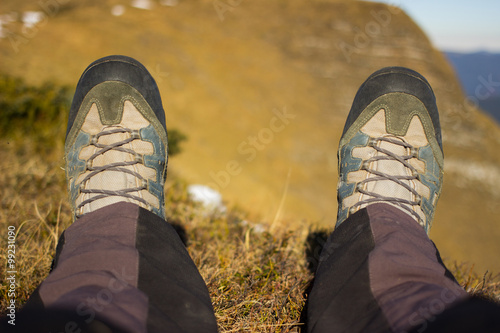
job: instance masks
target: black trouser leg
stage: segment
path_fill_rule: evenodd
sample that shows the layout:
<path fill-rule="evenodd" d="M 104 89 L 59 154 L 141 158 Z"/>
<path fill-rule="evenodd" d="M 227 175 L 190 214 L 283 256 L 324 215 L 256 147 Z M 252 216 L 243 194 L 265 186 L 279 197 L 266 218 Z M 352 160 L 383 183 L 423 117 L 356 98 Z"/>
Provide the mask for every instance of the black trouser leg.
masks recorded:
<path fill-rule="evenodd" d="M 16 321 L 16 331 L 49 332 L 152 332 L 217 332 L 217 326 L 207 287 L 179 237 L 171 225 L 151 212 L 130 203 L 117 203 L 88 214 L 75 221 L 63 234 L 56 254 L 55 267 L 29 300 Z"/>
<path fill-rule="evenodd" d="M 422 227 L 406 213 L 388 204 L 373 204 L 351 216 L 336 229 L 325 244 L 308 302 L 307 317 L 308 332 L 404 332 L 423 323 L 467 298 L 467 293 L 458 285 L 453 277 L 443 264 L 434 245 L 429 239 Z"/>

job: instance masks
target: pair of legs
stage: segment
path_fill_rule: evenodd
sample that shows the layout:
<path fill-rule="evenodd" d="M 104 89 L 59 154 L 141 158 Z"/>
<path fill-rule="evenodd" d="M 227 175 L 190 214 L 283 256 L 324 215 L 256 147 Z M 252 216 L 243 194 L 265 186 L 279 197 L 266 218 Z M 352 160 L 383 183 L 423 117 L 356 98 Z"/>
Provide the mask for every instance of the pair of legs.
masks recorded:
<path fill-rule="evenodd" d="M 217 326 L 207 287 L 174 229 L 165 220 L 163 191 L 167 161 L 167 141 L 165 120 L 159 93 L 152 77 L 140 63 L 128 57 L 114 56 L 98 60 L 87 68 L 78 84 L 70 113 L 66 140 L 67 180 L 75 221 L 61 236 L 51 273 L 33 294 L 16 319 L 16 328 L 5 323 L 5 328 L 22 332 L 217 332 Z M 404 68 L 387 68 L 373 74 L 359 90 L 348 118 L 339 147 L 339 210 L 336 228 L 325 245 L 306 308 L 308 332 L 434 332 L 446 330 L 457 332 L 471 324 L 476 332 L 495 324 L 495 305 L 469 298 L 443 264 L 436 249 L 427 235 L 441 188 L 443 160 L 439 122 L 434 96 L 428 82 L 417 73 Z"/>

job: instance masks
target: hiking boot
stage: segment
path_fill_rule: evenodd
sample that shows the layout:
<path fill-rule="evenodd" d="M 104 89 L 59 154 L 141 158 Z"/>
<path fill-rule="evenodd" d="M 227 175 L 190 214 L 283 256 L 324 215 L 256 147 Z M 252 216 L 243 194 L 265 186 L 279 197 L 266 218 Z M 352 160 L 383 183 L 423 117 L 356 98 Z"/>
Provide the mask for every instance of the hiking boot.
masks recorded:
<path fill-rule="evenodd" d="M 164 202 L 164 185 L 167 167 L 167 136 L 165 118 L 160 96 L 156 83 L 144 66 L 134 59 L 123 56 L 109 56 L 93 62 L 83 73 L 78 83 L 70 111 L 65 144 L 66 174 L 71 204 L 75 218 L 105 206 L 122 201 L 134 203 L 153 212 L 165 219 Z"/>
<path fill-rule="evenodd" d="M 380 70 L 371 75 L 358 90 L 346 122 L 339 146 L 338 156 L 339 160 L 338 207 L 337 226 L 341 224 L 348 216 L 372 203 L 388 203 L 410 214 L 429 233 L 436 204 L 441 192 L 443 173 L 443 154 L 440 123 L 434 94 L 426 79 L 417 72 L 402 67 L 388 67 Z"/>

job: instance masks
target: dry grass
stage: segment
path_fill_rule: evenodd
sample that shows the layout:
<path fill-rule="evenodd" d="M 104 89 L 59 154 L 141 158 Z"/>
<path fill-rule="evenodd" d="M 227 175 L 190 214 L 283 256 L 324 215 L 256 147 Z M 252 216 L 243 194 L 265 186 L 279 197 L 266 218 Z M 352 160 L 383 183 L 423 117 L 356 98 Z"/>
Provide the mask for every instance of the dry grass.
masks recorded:
<path fill-rule="evenodd" d="M 207 284 L 213 301 L 221 332 L 229 332 L 242 330 L 256 332 L 290 332 L 298 324 L 304 302 L 303 293 L 312 276 L 306 268 L 304 252 L 304 233 L 276 232 L 271 235 L 264 225 L 257 225 L 247 220 L 245 213 L 235 210 L 222 214 L 210 214 L 188 199 L 185 182 L 175 180 L 167 182 L 167 207 L 171 223 L 183 230 L 191 254 Z M 71 221 L 70 209 L 67 201 L 61 154 L 43 157 L 30 150 L 31 143 L 27 140 L 23 145 L 2 142 L 1 155 L 7 157 L 0 161 L 0 185 L 4 190 L 1 200 L 0 227 L 6 236 L 0 238 L 0 246 L 5 250 L 7 241 L 7 226 L 17 226 L 17 246 L 16 257 L 18 289 L 17 303 L 20 307 L 48 274 L 58 237 Z M 8 302 L 6 277 L 6 254 L 3 250 L 0 256 L 2 267 L 0 297 L 0 313 L 5 314 Z"/>
<path fill-rule="evenodd" d="M 167 190 L 167 207 L 171 224 L 181 226 L 190 252 L 209 288 L 221 332 L 247 331 L 252 332 L 296 332 L 300 327 L 300 315 L 305 301 L 304 293 L 313 276 L 307 266 L 311 263 L 306 260 L 306 241 L 311 238 L 311 229 L 307 226 L 291 231 L 283 230 L 271 233 L 266 223 L 258 224 L 248 220 L 248 214 L 235 208 L 224 214 L 207 213 L 203 208 L 190 201 L 186 191 L 186 184 L 179 180 L 169 180 Z M 43 157 L 30 150 L 31 143 L 27 140 L 21 145 L 2 142 L 1 153 L 4 157 L 0 162 L 0 186 L 3 190 L 0 213 L 0 227 L 5 236 L 0 238 L 0 246 L 6 249 L 6 232 L 8 224 L 16 226 L 17 236 L 18 306 L 22 305 L 32 292 L 48 273 L 58 236 L 71 222 L 69 206 L 65 198 L 66 194 L 60 152 Z M 450 267 L 459 281 L 469 293 L 500 300 L 500 277 L 488 273 L 483 275 L 475 272 L 473 266 L 462 264 L 451 264 Z M 0 313 L 4 314 L 7 307 L 6 282 L 2 271 Z M 2 251 L 0 259 L 4 264 L 6 253 Z"/>
<path fill-rule="evenodd" d="M 457 280 L 465 289 L 470 294 L 479 297 L 490 299 L 497 302 L 500 302 L 500 274 L 494 274 L 487 271 L 481 275 L 474 270 L 474 264 L 468 265 L 467 264 L 454 262 L 452 265 L 448 265 Z"/>
<path fill-rule="evenodd" d="M 3 232 L 0 238 L 2 270 L 1 299 L 1 312 L 4 313 L 7 302 L 5 275 L 6 266 L 7 230 L 8 226 L 15 226 L 17 231 L 16 244 L 16 262 L 18 289 L 17 301 L 20 306 L 48 273 L 58 237 L 62 231 L 70 222 L 69 206 L 66 201 L 63 171 L 59 168 L 62 164 L 62 158 L 47 162 L 54 157 L 51 153 L 43 158 L 33 150 L 34 143 L 27 140 L 21 144 L 2 139 L 0 147 L 0 184 L 2 191 L 0 202 L 0 227 Z"/>
<path fill-rule="evenodd" d="M 299 323 L 300 315 L 305 301 L 303 294 L 312 277 L 306 266 L 304 233 L 282 231 L 270 233 L 266 224 L 258 224 L 248 221 L 246 213 L 235 209 L 223 214 L 206 212 L 203 208 L 188 200 L 185 183 L 178 181 L 170 183 L 167 192 L 167 208 L 171 223 L 185 230 L 189 252 L 208 286 L 221 332 L 249 331 L 254 332 L 291 332 Z"/>

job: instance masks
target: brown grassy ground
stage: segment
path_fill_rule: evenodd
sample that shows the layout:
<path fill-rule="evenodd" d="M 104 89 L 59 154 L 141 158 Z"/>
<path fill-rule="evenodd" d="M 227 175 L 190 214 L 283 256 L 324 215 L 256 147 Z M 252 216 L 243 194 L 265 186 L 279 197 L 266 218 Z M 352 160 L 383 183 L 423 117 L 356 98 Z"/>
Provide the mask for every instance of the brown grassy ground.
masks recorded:
<path fill-rule="evenodd" d="M 189 251 L 207 284 L 211 295 L 221 332 L 295 332 L 300 326 L 300 314 L 305 301 L 304 293 L 313 276 L 308 268 L 317 258 L 317 251 L 307 247 L 308 236 L 312 234 L 326 234 L 328 230 L 318 230 L 307 223 L 302 223 L 302 227 L 291 230 L 282 225 L 278 226 L 263 222 L 234 207 L 225 214 L 206 214 L 202 208 L 190 201 L 186 191 L 186 183 L 171 175 L 167 188 L 167 207 L 171 222 L 184 228 Z M 34 143 L 28 139 L 20 143 L 3 140 L 0 149 L 0 187 L 2 191 L 0 213 L 1 249 L 0 313 L 5 314 L 7 302 L 5 274 L 7 227 L 13 224 L 17 230 L 17 244 L 16 261 L 18 274 L 17 303 L 20 307 L 36 287 L 48 275 L 58 236 L 71 222 L 70 210 L 67 201 L 60 143 L 55 145 L 56 149 L 43 156 L 33 151 Z M 499 299 L 500 295 L 500 277 L 475 272 L 473 266 L 457 263 L 448 263 L 460 282 L 469 292 Z"/>

